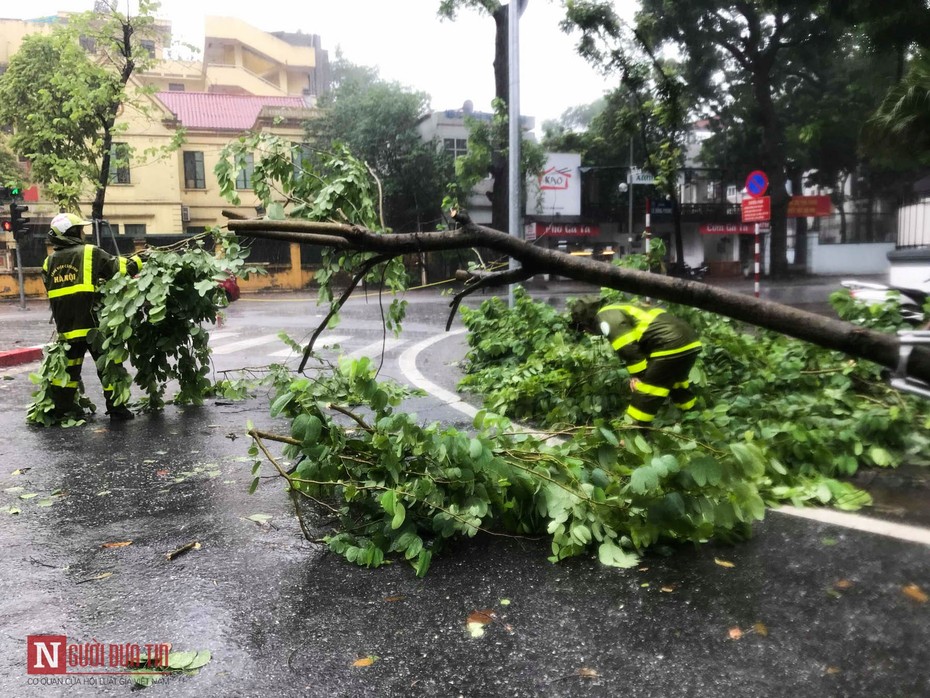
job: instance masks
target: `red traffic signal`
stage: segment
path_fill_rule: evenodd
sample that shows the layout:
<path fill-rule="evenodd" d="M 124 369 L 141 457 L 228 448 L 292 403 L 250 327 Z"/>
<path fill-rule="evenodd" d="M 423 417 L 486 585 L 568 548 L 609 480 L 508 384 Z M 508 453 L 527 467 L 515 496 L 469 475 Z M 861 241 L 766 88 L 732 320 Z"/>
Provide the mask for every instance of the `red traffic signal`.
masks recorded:
<path fill-rule="evenodd" d="M 2 220 L 2 228 L 3 232 L 12 232 L 13 230 L 13 226 L 12 222 L 8 220 L 4 220 L 3 222 Z"/>

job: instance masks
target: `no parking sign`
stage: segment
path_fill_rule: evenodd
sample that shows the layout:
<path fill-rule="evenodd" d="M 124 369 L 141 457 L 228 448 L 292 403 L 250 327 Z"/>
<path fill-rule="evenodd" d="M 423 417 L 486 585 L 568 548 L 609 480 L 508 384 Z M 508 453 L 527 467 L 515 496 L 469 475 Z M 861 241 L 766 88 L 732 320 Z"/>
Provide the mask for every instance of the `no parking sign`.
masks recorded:
<path fill-rule="evenodd" d="M 767 175 L 762 170 L 757 170 L 750 173 L 747 178 L 745 185 L 746 191 L 750 197 L 755 198 L 762 197 L 768 188 L 769 182 Z"/>

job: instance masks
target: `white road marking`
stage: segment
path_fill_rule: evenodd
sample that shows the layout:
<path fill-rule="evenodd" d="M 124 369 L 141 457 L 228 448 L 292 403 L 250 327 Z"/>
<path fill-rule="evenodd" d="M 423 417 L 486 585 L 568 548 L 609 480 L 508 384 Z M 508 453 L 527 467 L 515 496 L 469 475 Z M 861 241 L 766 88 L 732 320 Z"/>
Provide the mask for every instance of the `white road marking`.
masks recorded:
<path fill-rule="evenodd" d="M 335 335 L 332 336 L 322 337 L 318 339 L 314 346 L 315 350 L 329 347 L 351 338 L 351 336 Z M 303 355 L 288 348 L 268 354 L 269 356 L 283 358 L 299 356 Z"/>
<path fill-rule="evenodd" d="M 215 339 L 223 339 L 231 337 L 235 337 L 239 335 L 239 332 L 231 331 L 211 331 L 209 333 L 211 341 Z"/>
<path fill-rule="evenodd" d="M 238 341 L 212 348 L 212 353 L 218 355 L 224 355 L 274 342 L 280 343 L 281 341 L 276 334 L 272 334 Z"/>
<path fill-rule="evenodd" d="M 904 541 L 926 545 L 930 545 L 930 529 L 923 528 L 839 511 L 827 508 L 806 508 L 787 506 L 770 510 L 775 512 L 828 524 L 861 531 L 893 538 Z"/>
<path fill-rule="evenodd" d="M 419 371 L 416 366 L 416 360 L 419 353 L 436 343 L 446 338 L 463 333 L 467 330 L 463 328 L 454 331 L 436 335 L 420 342 L 406 350 L 400 357 L 399 364 L 402 372 L 411 384 L 438 398 L 450 406 L 472 418 L 477 414 L 478 409 L 465 402 L 456 394 L 446 390 L 426 379 Z"/>
<path fill-rule="evenodd" d="M 364 356 L 371 357 L 375 357 L 380 356 L 382 349 L 385 353 L 405 343 L 405 341 L 395 337 L 389 337 L 384 340 L 379 340 L 349 353 L 347 357 L 353 359 L 357 359 Z"/>
<path fill-rule="evenodd" d="M 772 512 L 793 516 L 850 529 L 888 537 L 907 542 L 930 546 L 930 529 L 887 521 L 865 516 L 838 511 L 833 509 L 812 507 L 804 508 L 786 506 L 771 509 Z M 465 402 L 456 394 L 446 390 L 426 379 L 416 367 L 416 360 L 419 353 L 445 338 L 465 332 L 465 328 L 433 336 L 411 347 L 402 354 L 399 361 L 402 373 L 410 384 L 423 390 L 441 400 L 449 406 L 473 418 L 479 412 L 475 407 Z M 514 427 L 532 431 L 527 427 L 514 423 Z"/>

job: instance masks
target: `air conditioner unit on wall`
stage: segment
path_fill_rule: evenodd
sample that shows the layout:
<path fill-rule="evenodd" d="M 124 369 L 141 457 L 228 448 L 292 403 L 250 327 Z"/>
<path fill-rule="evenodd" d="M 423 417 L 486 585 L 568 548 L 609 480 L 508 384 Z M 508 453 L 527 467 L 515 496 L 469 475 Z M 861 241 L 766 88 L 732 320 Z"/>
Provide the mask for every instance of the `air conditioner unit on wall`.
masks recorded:
<path fill-rule="evenodd" d="M 182 205 L 181 208 L 181 218 L 182 222 L 190 222 L 191 219 L 190 214 L 190 207 Z"/>

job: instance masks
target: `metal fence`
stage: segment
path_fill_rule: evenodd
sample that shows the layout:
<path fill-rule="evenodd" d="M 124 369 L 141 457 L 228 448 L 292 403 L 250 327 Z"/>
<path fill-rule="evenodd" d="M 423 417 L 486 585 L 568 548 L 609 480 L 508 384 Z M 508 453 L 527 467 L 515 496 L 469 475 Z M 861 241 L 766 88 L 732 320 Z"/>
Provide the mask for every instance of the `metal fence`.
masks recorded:
<path fill-rule="evenodd" d="M 895 242 L 897 238 L 897 213 L 855 212 L 847 212 L 843 215 L 836 213 L 827 217 L 818 218 L 815 224 L 818 228 L 820 244 Z"/>

